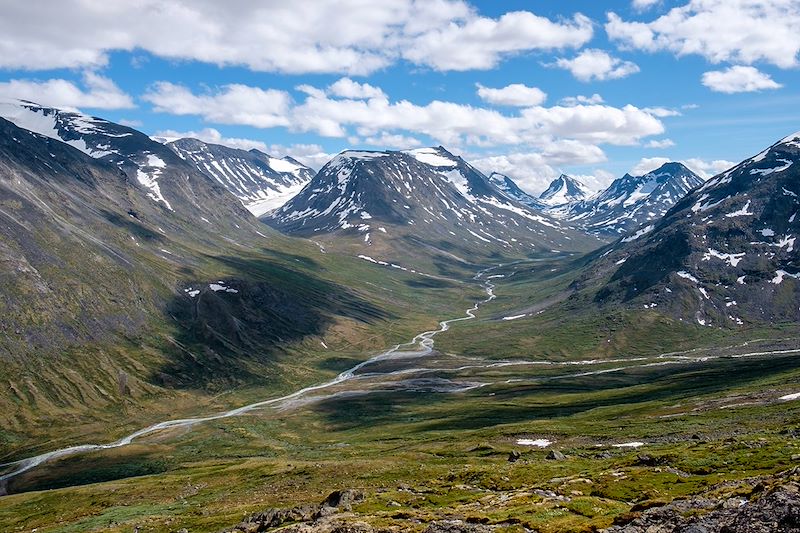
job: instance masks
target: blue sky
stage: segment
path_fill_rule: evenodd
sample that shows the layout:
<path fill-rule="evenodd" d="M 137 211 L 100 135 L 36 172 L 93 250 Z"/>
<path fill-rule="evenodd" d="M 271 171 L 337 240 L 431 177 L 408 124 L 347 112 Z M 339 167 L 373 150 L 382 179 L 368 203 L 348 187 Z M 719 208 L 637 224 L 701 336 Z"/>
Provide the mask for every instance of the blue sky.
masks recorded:
<path fill-rule="evenodd" d="M 5 6 L 0 26 L 0 96 L 71 108 L 131 125 L 151 135 L 190 135 L 238 147 L 257 147 L 279 155 L 290 154 L 318 168 L 331 154 L 350 147 L 380 149 L 442 144 L 488 171 L 497 170 L 513 176 L 524 187 L 537 193 L 562 171 L 579 176 L 596 189 L 625 172 L 650 170 L 665 160 L 683 160 L 696 171 L 711 175 L 800 128 L 800 31 L 800 4 L 795 0 L 700 0 L 538 1 L 384 0 L 308 0 L 293 7 L 285 2 L 147 0 L 134 7 L 131 2 L 51 1 L 48 9 L 17 3 Z"/>

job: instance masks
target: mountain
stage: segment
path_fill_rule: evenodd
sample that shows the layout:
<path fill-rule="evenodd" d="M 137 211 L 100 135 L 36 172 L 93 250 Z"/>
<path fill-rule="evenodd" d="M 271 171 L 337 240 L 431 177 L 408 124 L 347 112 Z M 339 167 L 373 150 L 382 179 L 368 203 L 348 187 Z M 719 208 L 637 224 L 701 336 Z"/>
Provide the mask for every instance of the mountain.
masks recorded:
<path fill-rule="evenodd" d="M 490 182 L 507 196 L 516 201 L 537 210 L 542 210 L 548 207 L 537 198 L 525 192 L 510 178 L 502 173 L 492 172 L 489 177 Z"/>
<path fill-rule="evenodd" d="M 739 326 L 747 323 L 800 320 L 800 257 L 795 242 L 800 230 L 800 132 L 783 139 L 757 155 L 716 176 L 684 197 L 660 220 L 623 239 L 599 261 L 600 269 L 612 274 L 597 296 L 599 302 L 632 302 L 708 326 Z"/>
<path fill-rule="evenodd" d="M 550 207 L 556 207 L 585 200 L 591 196 L 591 192 L 588 187 L 581 182 L 562 173 L 559 177 L 552 181 L 548 188 L 540 194 L 539 201 L 543 204 Z"/>
<path fill-rule="evenodd" d="M 558 209 L 554 209 L 549 213 L 579 226 L 589 233 L 606 237 L 623 235 L 644 224 L 658 220 L 689 191 L 702 184 L 703 180 L 681 163 L 669 162 L 653 171 L 641 176 L 632 176 L 628 174 L 615 180 L 607 189 L 588 199 L 568 204 Z"/>
<path fill-rule="evenodd" d="M 280 206 L 300 191 L 305 184 L 313 177 L 315 171 L 289 157 L 276 158 L 255 149 L 247 151 L 209 143 L 190 138 L 183 138 L 167 142 L 167 146 L 176 152 L 180 157 L 211 177 L 233 194 L 255 215 L 259 216 Z"/>
<path fill-rule="evenodd" d="M 61 110 L 23 101 L 0 101 L 0 116 L 24 129 L 64 143 L 98 160 L 111 165 L 125 174 L 132 186 L 140 190 L 160 209 L 175 212 L 184 217 L 233 229 L 238 222 L 226 215 L 231 212 L 249 224 L 254 223 L 245 209 L 222 187 L 187 163 L 169 148 L 134 129 L 99 118 L 72 111 Z"/>
<path fill-rule="evenodd" d="M 464 261 L 473 254 L 483 257 L 496 253 L 523 254 L 538 250 L 586 250 L 598 244 L 592 239 L 508 197 L 485 176 L 463 160 L 441 147 L 401 151 L 345 151 L 331 160 L 299 194 L 265 220 L 269 225 L 293 235 L 351 241 L 358 244 L 358 249 L 366 252 L 371 247 L 383 253 L 393 248 L 397 256 L 398 245 L 407 252 L 409 245 L 443 251 Z"/>

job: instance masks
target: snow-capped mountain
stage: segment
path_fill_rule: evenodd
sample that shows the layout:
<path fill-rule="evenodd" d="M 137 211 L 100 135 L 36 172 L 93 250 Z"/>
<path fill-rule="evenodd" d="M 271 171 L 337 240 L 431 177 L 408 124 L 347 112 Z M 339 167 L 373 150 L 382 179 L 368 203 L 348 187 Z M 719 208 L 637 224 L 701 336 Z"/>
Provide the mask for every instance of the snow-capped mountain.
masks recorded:
<path fill-rule="evenodd" d="M 264 221 L 287 233 L 308 236 L 318 236 L 335 233 L 340 237 L 356 235 L 364 247 L 399 239 L 412 239 L 433 247 L 479 249 L 483 253 L 500 250 L 517 251 L 540 249 L 584 249 L 596 245 L 593 240 L 510 198 L 496 187 L 488 178 L 463 160 L 441 147 L 401 151 L 344 151 L 331 160 L 299 194 Z"/>
<path fill-rule="evenodd" d="M 583 183 L 562 173 L 559 177 L 552 181 L 547 189 L 541 193 L 538 199 L 543 204 L 550 207 L 556 207 L 581 201 L 589 198 L 592 194 L 591 190 Z"/>
<path fill-rule="evenodd" d="M 546 209 L 546 205 L 541 202 L 538 198 L 525 192 L 509 177 L 500 173 L 494 172 L 489 175 L 489 181 L 507 196 L 516 201 L 538 210 Z"/>
<path fill-rule="evenodd" d="M 550 213 L 578 225 L 588 232 L 600 236 L 613 237 L 623 235 L 644 224 L 658 220 L 673 206 L 691 190 L 703 183 L 702 179 L 682 164 L 675 162 L 670 162 L 642 176 L 633 176 L 627 174 L 617 179 L 605 190 L 590 198 L 553 209 Z"/>
<path fill-rule="evenodd" d="M 197 218 L 222 221 L 228 211 L 234 211 L 245 218 L 244 210 L 223 188 L 188 164 L 172 150 L 135 129 L 82 113 L 41 106 L 27 101 L 0 101 L 0 116 L 24 129 L 65 143 L 96 159 L 110 164 L 124 172 L 132 184 L 144 191 L 147 197 L 158 206 L 169 211 L 180 211 Z"/>
<path fill-rule="evenodd" d="M 300 191 L 311 179 L 315 174 L 313 170 L 288 157 L 276 158 L 255 149 L 247 151 L 204 142 L 193 138 L 183 138 L 167 142 L 167 146 L 174 150 L 178 155 L 201 171 L 209 175 L 233 194 L 255 215 L 259 216 L 279 207 Z"/>
<path fill-rule="evenodd" d="M 708 326 L 737 326 L 750 322 L 800 319 L 800 243 L 796 244 L 800 226 L 800 132 L 783 139 L 759 154 L 716 176 L 684 197 L 660 220 L 623 239 L 602 259 L 614 272 L 609 281 L 597 295 L 601 301 L 631 301 Z"/>

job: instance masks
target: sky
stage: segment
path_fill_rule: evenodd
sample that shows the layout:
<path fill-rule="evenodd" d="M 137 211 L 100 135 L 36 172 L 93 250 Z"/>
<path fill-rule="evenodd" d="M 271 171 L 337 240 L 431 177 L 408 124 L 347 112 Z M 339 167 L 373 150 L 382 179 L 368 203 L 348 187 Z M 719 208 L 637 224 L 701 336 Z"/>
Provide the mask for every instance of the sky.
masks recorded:
<path fill-rule="evenodd" d="M 83 112 L 132 126 L 152 136 L 188 136 L 240 148 L 257 148 L 277 156 L 290 155 L 317 169 L 341 149 L 397 149 L 442 145 L 485 171 L 505 173 L 536 194 L 563 171 L 598 190 L 626 172 L 642 174 L 669 160 L 681 161 L 704 177 L 713 176 L 800 128 L 800 0 L 619 0 L 613 1 L 305 0 L 301 2 L 232 0 L 44 0 L 36 2 L 0 1 L 0 98 L 17 98 Z"/>

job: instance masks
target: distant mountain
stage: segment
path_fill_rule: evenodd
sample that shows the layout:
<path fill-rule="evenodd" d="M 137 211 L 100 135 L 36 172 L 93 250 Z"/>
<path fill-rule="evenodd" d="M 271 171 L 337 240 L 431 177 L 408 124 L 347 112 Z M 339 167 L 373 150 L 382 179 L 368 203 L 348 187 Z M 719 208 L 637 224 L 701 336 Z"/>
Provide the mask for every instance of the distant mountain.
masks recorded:
<path fill-rule="evenodd" d="M 440 147 L 403 151 L 345 151 L 329 162 L 299 194 L 264 221 L 289 234 L 317 237 L 335 233 L 338 239 L 354 236 L 364 250 L 373 245 L 382 249 L 402 241 L 406 244 L 414 242 L 461 257 L 473 252 L 483 256 L 498 252 L 518 254 L 538 250 L 584 250 L 597 245 L 594 240 L 510 198 L 474 167 Z"/>
<path fill-rule="evenodd" d="M 313 170 L 288 157 L 276 158 L 255 149 L 247 151 L 209 143 L 190 138 L 184 138 L 166 142 L 167 146 L 174 150 L 180 157 L 211 177 L 237 197 L 254 215 L 259 216 L 282 205 L 301 190 L 315 174 Z"/>
<path fill-rule="evenodd" d="M 502 173 L 492 172 L 489 177 L 490 182 L 494 185 L 507 196 L 512 199 L 523 204 L 538 210 L 545 209 L 547 206 L 534 196 L 529 194 L 524 191 L 510 178 Z"/>
<path fill-rule="evenodd" d="M 622 236 L 644 224 L 658 220 L 673 206 L 691 190 L 703 183 L 702 179 L 681 163 L 670 162 L 642 176 L 633 176 L 627 174 L 613 182 L 607 189 L 588 199 L 567 204 L 549 212 L 553 215 L 573 223 L 591 234 L 606 237 Z"/>
<path fill-rule="evenodd" d="M 800 132 L 783 139 L 759 154 L 716 176 L 680 200 L 663 218 L 623 239 L 597 262 L 599 270 L 612 273 L 597 296 L 599 302 L 632 302 L 708 326 L 737 326 L 751 322 L 798 321 L 800 317 L 800 244 L 796 242 L 800 228 Z"/>
<path fill-rule="evenodd" d="M 581 182 L 562 173 L 559 177 L 552 181 L 548 188 L 540 194 L 539 201 L 543 204 L 550 207 L 556 207 L 568 204 L 582 201 L 590 197 L 592 193 L 590 189 Z"/>

